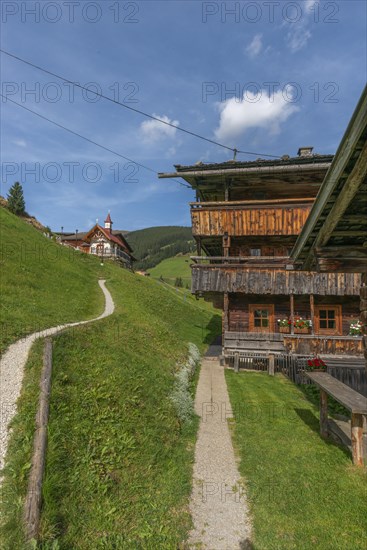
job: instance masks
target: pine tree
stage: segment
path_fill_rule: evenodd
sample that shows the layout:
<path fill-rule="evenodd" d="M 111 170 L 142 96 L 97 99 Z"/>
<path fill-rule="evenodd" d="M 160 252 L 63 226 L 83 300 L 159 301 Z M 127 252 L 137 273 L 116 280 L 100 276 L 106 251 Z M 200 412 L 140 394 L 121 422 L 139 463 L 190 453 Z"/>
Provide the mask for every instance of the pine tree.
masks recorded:
<path fill-rule="evenodd" d="M 11 212 L 17 215 L 25 215 L 25 202 L 23 192 L 23 188 L 19 182 L 15 182 L 13 186 L 11 187 L 7 196 L 8 200 L 8 207 Z"/>

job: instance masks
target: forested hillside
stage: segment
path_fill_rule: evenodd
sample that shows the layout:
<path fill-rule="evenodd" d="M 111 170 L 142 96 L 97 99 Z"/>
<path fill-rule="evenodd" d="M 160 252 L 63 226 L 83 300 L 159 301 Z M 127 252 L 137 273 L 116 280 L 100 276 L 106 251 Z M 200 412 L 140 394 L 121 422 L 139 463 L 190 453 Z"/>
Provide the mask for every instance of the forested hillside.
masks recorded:
<path fill-rule="evenodd" d="M 192 236 L 191 227 L 171 226 L 159 226 L 131 232 L 126 235 L 126 239 L 132 247 L 135 258 L 138 260 L 133 266 L 137 269 L 147 269 L 155 266 L 163 260 L 175 256 L 179 253 L 186 254 L 195 251 L 195 245 Z"/>

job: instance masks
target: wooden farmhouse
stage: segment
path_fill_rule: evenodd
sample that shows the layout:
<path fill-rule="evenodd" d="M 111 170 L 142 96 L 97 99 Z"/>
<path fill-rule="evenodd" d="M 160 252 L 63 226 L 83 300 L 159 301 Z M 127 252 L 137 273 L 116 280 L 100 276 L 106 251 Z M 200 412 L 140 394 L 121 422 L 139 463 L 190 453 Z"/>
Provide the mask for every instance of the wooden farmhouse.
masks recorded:
<path fill-rule="evenodd" d="M 63 244 L 77 249 L 85 253 L 97 255 L 102 259 L 113 259 L 119 262 L 124 267 L 131 269 L 134 261 L 133 252 L 130 246 L 124 237 L 123 232 L 112 229 L 113 223 L 109 212 L 102 228 L 97 222 L 88 232 L 62 233 L 58 233 L 58 240 Z"/>
<path fill-rule="evenodd" d="M 192 292 L 204 298 L 223 310 L 223 353 L 227 358 L 239 351 L 260 350 L 303 355 L 334 354 L 357 356 L 362 355 L 362 337 L 351 333 L 359 318 L 359 294 L 361 275 L 352 271 L 320 273 L 309 268 L 294 270 L 290 254 L 306 222 L 320 187 L 333 161 L 333 156 L 314 154 L 312 147 L 301 147 L 295 157 L 284 156 L 279 159 L 244 162 L 232 161 L 215 164 L 177 165 L 174 173 L 158 174 L 162 178 L 181 177 L 196 191 L 196 201 L 191 203 L 192 232 L 197 244 L 198 255 L 192 259 Z"/>

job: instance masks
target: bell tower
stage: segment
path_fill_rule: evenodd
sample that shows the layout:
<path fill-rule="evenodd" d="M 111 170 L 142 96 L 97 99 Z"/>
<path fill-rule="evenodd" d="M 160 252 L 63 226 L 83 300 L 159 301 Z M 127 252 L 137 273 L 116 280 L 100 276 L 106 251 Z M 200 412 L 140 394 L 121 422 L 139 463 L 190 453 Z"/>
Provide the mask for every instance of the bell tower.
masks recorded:
<path fill-rule="evenodd" d="M 110 216 L 110 212 L 108 212 L 107 218 L 105 220 L 104 224 L 104 228 L 109 232 L 111 232 L 113 223 Z"/>

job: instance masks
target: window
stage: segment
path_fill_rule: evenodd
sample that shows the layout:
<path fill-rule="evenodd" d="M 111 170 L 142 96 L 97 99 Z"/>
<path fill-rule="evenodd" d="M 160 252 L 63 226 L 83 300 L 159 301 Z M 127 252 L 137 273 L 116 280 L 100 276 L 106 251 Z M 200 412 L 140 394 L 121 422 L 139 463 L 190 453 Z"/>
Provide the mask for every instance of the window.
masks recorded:
<path fill-rule="evenodd" d="M 257 327 L 261 327 L 268 328 L 269 326 L 269 311 L 266 309 L 260 310 L 260 309 L 254 311 L 254 326 Z"/>
<path fill-rule="evenodd" d="M 259 248 L 250 248 L 250 255 L 253 256 L 261 256 L 261 249 Z"/>
<path fill-rule="evenodd" d="M 250 317 L 249 328 L 250 332 L 273 332 L 274 305 L 250 305 L 249 308 Z"/>
<path fill-rule="evenodd" d="M 341 334 L 341 306 L 324 306 L 320 305 L 315 307 L 316 319 L 316 332 L 322 334 L 334 334 L 336 335 Z"/>

